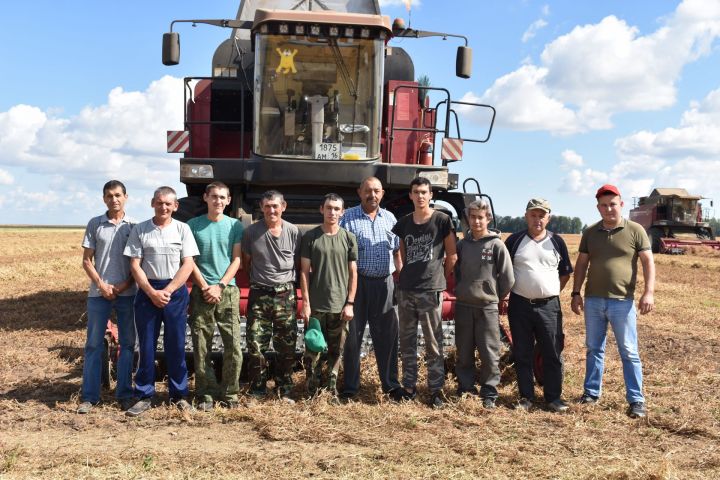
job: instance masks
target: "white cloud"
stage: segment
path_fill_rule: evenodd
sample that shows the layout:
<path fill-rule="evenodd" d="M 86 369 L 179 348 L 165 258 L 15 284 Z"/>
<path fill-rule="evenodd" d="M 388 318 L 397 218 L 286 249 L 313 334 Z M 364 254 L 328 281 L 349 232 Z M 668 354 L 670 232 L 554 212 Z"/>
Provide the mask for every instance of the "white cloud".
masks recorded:
<path fill-rule="evenodd" d="M 653 186 L 682 187 L 696 194 L 713 195 L 720 193 L 720 117 L 720 88 L 710 92 L 703 100 L 691 102 L 689 109 L 682 114 L 678 127 L 671 127 L 655 132 L 644 130 L 616 140 L 615 147 L 620 162 L 613 168 L 619 173 L 626 174 Z M 650 193 L 647 187 L 644 192 L 636 192 L 644 194 Z"/>
<path fill-rule="evenodd" d="M 547 21 L 541 18 L 532 23 L 528 28 L 523 34 L 521 39 L 522 43 L 525 43 L 536 36 L 537 32 L 548 25 Z"/>
<path fill-rule="evenodd" d="M 560 154 L 563 159 L 562 168 L 570 168 L 583 167 L 584 163 L 583 157 L 574 151 L 567 149 Z"/>
<path fill-rule="evenodd" d="M 720 1 L 709 2 L 701 0 L 684 0 L 673 13 L 661 21 L 663 25 L 650 34 L 641 35 L 639 29 L 614 16 L 608 16 L 598 23 L 578 26 L 545 46 L 538 65 L 524 64 L 516 70 L 499 78 L 479 97 L 483 102 L 501 99 L 506 114 L 498 118 L 500 125 L 519 130 L 544 130 L 556 134 L 569 134 L 612 127 L 612 115 L 627 111 L 653 111 L 669 107 L 676 102 L 676 84 L 684 66 L 711 52 L 713 43 L 720 35 Z"/>
<path fill-rule="evenodd" d="M 8 172 L 6 170 L 0 169 L 0 185 L 9 185 L 13 184 L 15 180 L 13 176 Z"/>
<path fill-rule="evenodd" d="M 655 132 L 644 130 L 616 140 L 615 147 L 618 161 L 605 172 L 584 168 L 584 160 L 572 150 L 566 150 L 561 155 L 564 160 L 563 166 L 567 168 L 577 163 L 576 167 L 570 168 L 560 189 L 578 194 L 586 194 L 599 184 L 606 181 L 617 184 L 626 198 L 647 195 L 654 187 L 674 187 L 685 188 L 691 193 L 720 198 L 720 108 L 720 87 L 700 101 L 693 101 L 680 118 L 678 127 L 671 127 Z"/>
<path fill-rule="evenodd" d="M 481 96 L 469 92 L 460 100 L 469 102 L 486 103 L 494 106 L 498 111 L 497 124 L 519 130 L 537 130 L 540 124 L 545 129 L 555 133 L 566 134 L 577 133 L 579 121 L 576 113 L 551 96 L 548 91 L 543 79 L 548 74 L 547 69 L 531 65 L 524 65 L 517 70 L 496 80 L 493 86 Z"/>
<path fill-rule="evenodd" d="M 19 185 L 5 196 L 5 206 L 20 212 L 45 212 L 50 218 L 49 222 L 66 223 L 52 211 L 72 213 L 101 207 L 99 190 L 106 181 L 113 178 L 122 180 L 128 187 L 130 194 L 149 198 L 153 189 L 162 184 L 178 185 L 178 164 L 177 155 L 166 154 L 166 130 L 181 129 L 183 116 L 183 84 L 181 79 L 167 76 L 153 82 L 143 91 L 126 91 L 119 87 L 111 91 L 105 104 L 95 107 L 86 107 L 76 116 L 62 117 L 58 113 L 27 105 L 17 105 L 0 114 L 0 165 L 24 168 L 29 174 L 23 185 Z M 51 183 L 47 189 L 28 185 L 47 182 Z M 5 170 L 0 170 L 0 185 L 9 181 L 3 174 Z"/>

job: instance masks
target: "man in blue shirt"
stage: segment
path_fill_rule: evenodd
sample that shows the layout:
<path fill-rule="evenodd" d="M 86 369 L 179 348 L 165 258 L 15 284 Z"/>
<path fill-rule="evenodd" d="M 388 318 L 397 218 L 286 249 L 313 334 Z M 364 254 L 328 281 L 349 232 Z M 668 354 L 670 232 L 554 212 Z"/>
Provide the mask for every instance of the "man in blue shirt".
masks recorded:
<path fill-rule="evenodd" d="M 354 308 L 355 319 L 349 324 L 349 332 L 344 351 L 344 388 L 341 394 L 342 398 L 352 398 L 357 394 L 360 387 L 360 358 L 362 341 L 366 324 L 369 324 L 379 375 L 383 392 L 388 393 L 401 387 L 398 380 L 398 319 L 393 303 L 394 286 L 392 273 L 401 268 L 399 245 L 399 238 L 391 231 L 397 221 L 394 215 L 380 206 L 384 191 L 381 183 L 375 176 L 364 179 L 357 191 L 362 203 L 346 211 L 339 225 L 356 235 L 358 244 L 358 277 Z"/>

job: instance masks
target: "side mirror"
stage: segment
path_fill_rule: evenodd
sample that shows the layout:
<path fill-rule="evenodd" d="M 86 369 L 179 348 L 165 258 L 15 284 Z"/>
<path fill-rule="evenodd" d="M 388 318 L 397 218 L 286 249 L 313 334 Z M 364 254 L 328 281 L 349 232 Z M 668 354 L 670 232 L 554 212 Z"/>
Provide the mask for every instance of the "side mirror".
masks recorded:
<path fill-rule="evenodd" d="M 169 66 L 179 64 L 180 50 L 179 34 L 175 32 L 163 33 L 162 50 L 162 64 Z"/>
<path fill-rule="evenodd" d="M 456 76 L 467 79 L 471 77 L 472 67 L 472 48 L 465 46 L 460 46 L 457 51 L 456 62 Z"/>

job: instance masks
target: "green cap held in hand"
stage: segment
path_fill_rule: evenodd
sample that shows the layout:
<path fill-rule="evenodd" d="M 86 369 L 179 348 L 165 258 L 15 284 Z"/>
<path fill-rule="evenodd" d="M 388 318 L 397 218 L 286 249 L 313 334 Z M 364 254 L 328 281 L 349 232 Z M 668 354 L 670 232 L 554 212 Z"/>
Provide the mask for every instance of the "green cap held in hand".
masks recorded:
<path fill-rule="evenodd" d="M 320 322 L 316 317 L 310 317 L 309 324 L 304 336 L 306 349 L 312 352 L 320 353 L 327 351 L 327 344 L 321 330 Z"/>

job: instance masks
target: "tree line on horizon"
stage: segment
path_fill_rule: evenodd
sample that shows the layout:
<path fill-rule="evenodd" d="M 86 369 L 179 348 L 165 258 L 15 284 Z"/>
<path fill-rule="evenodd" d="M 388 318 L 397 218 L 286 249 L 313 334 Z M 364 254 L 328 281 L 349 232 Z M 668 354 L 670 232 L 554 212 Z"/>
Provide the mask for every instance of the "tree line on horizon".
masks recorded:
<path fill-rule="evenodd" d="M 552 216 L 548 224 L 547 229 L 553 232 L 563 234 L 580 234 L 588 226 L 583 223 L 579 217 Z M 496 216 L 496 228 L 505 233 L 512 233 L 524 230 L 528 227 L 524 217 Z M 707 221 L 712 229 L 716 237 L 720 235 L 720 219 L 712 218 Z"/>
<path fill-rule="evenodd" d="M 587 225 L 584 225 L 579 217 L 555 216 L 551 216 L 547 229 L 555 233 L 564 234 L 580 234 Z M 502 232 L 513 233 L 527 229 L 527 223 L 524 217 L 496 216 L 496 228 Z"/>

